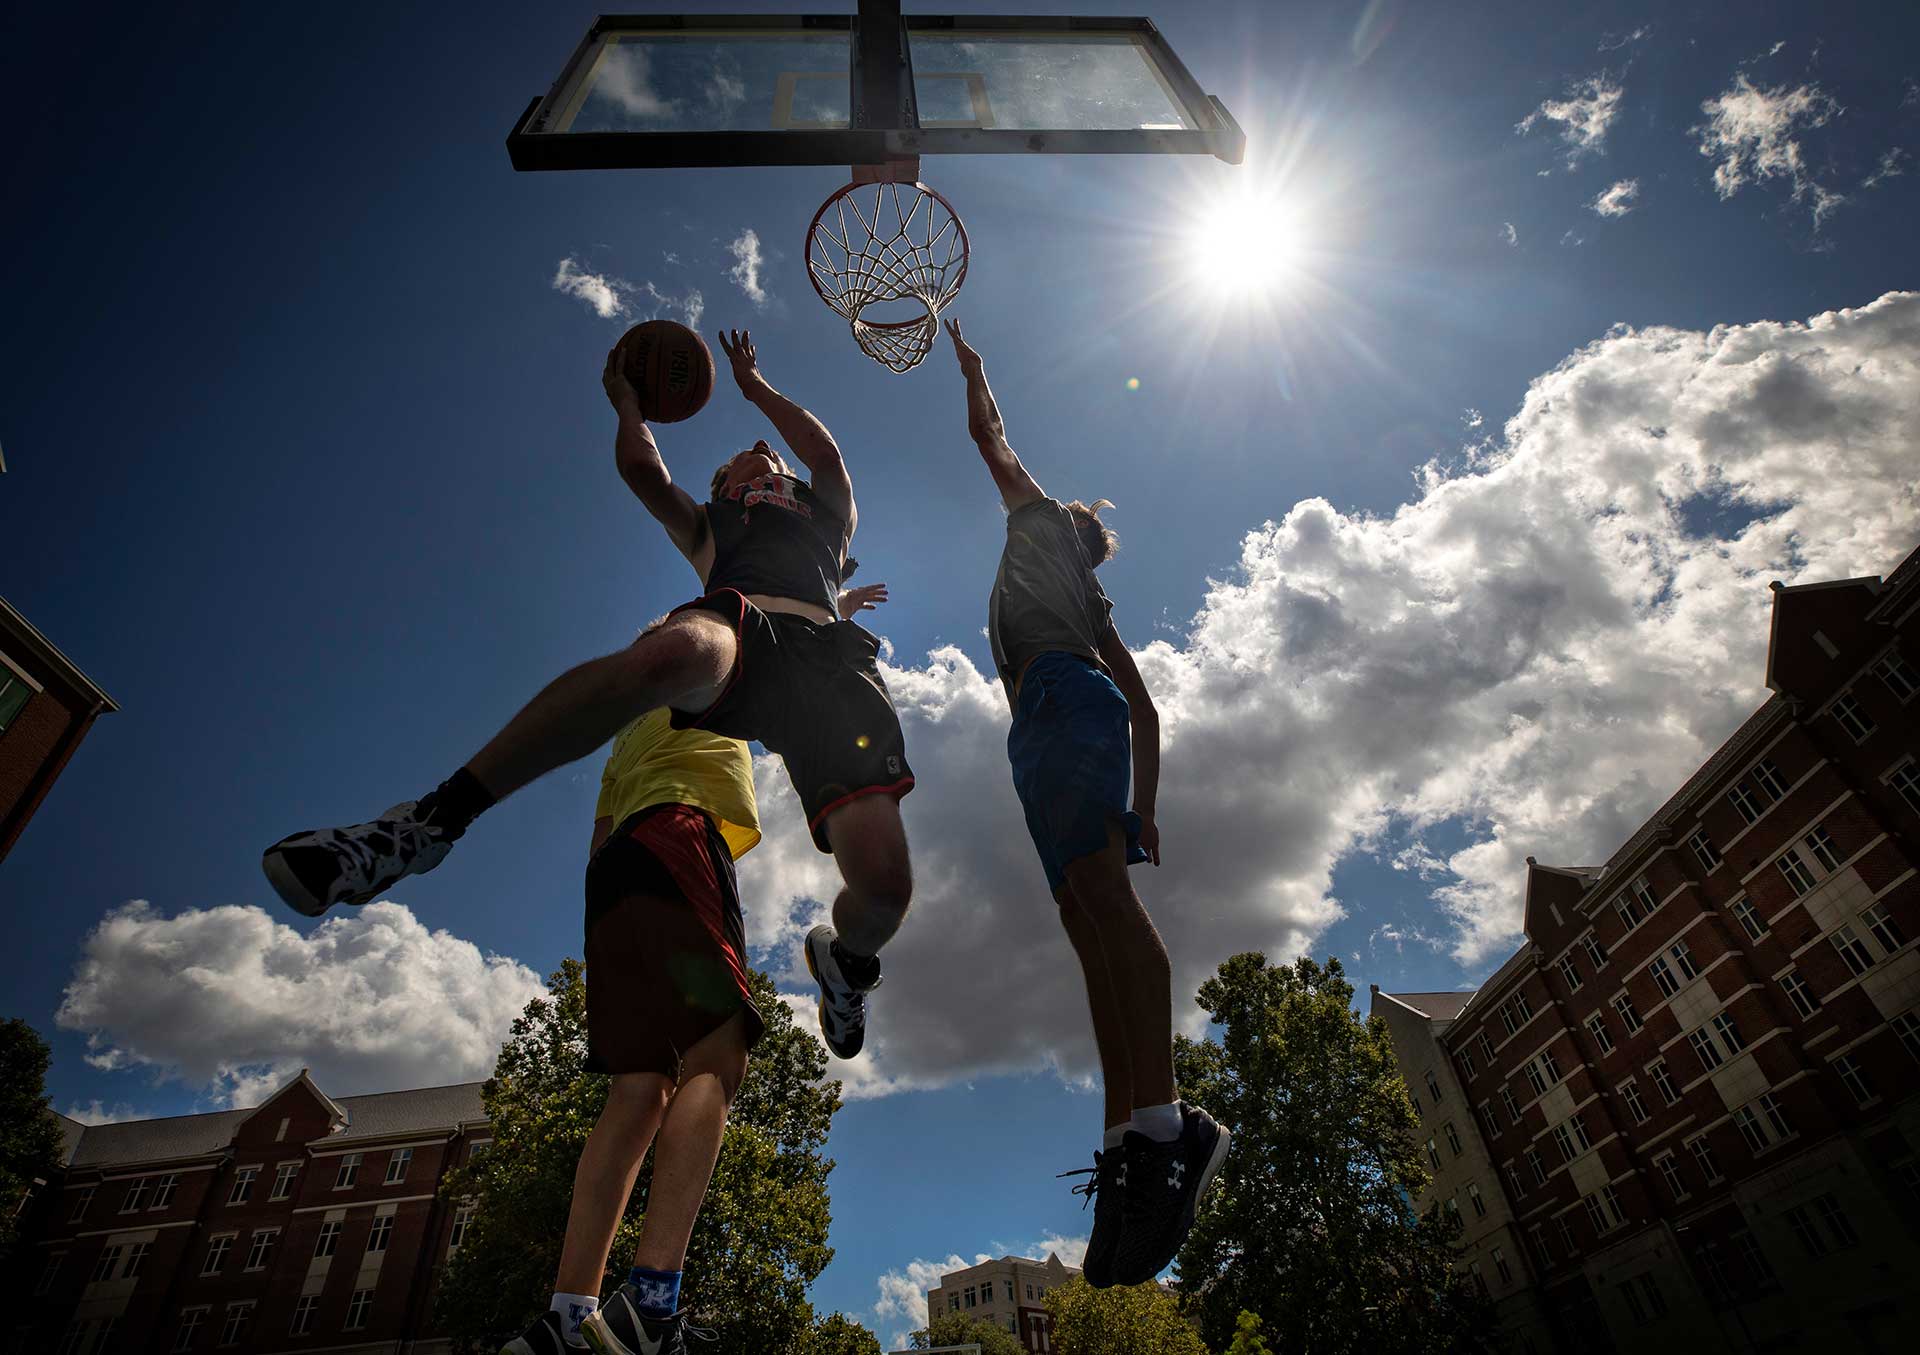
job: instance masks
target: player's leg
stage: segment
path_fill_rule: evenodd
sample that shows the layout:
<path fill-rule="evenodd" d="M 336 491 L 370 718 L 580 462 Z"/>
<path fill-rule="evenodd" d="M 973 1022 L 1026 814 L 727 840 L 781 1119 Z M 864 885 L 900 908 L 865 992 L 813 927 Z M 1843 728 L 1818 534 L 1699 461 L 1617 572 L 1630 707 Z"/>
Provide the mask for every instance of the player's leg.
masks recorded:
<path fill-rule="evenodd" d="M 1086 987 L 1102 1075 L 1105 1126 L 1101 1148 L 1095 1154 L 1093 1168 L 1062 1175 L 1090 1175 L 1092 1180 L 1074 1189 L 1089 1196 L 1093 1209 L 1093 1225 L 1082 1269 L 1089 1285 L 1099 1289 L 1111 1285 L 1113 1260 L 1121 1225 L 1119 1170 L 1124 1154 L 1123 1142 L 1133 1106 L 1132 1069 L 1119 1002 L 1100 939 L 1087 913 L 1078 905 L 1069 886 L 1062 884 L 1054 893 L 1060 917 L 1080 965 Z"/>
<path fill-rule="evenodd" d="M 1064 871 L 1075 914 L 1086 931 L 1091 932 L 1104 959 L 1121 1039 L 1126 1050 L 1130 1099 L 1128 1119 L 1137 1119 L 1140 1109 L 1170 1106 L 1174 1099 L 1170 964 L 1162 939 L 1133 888 L 1127 872 L 1125 834 L 1120 824 L 1112 823 L 1105 847 L 1066 863 Z"/>
<path fill-rule="evenodd" d="M 837 1058 L 854 1058 L 863 1046 L 866 1027 L 865 995 L 880 984 L 879 951 L 902 926 L 912 895 L 912 875 L 907 840 L 898 801 L 891 795 L 875 793 L 850 800 L 826 814 L 820 825 L 845 882 L 833 905 L 833 925 L 819 925 L 810 932 L 804 949 L 807 966 L 821 989 L 819 1012 L 823 1036 Z"/>
<path fill-rule="evenodd" d="M 421 801 L 402 803 L 369 823 L 293 834 L 267 850 L 262 865 L 275 890 L 296 911 L 316 917 L 336 903 L 367 903 L 405 876 L 433 869 L 479 813 L 538 775 L 592 752 L 636 716 L 662 705 L 698 710 L 712 704 L 724 687 L 735 662 L 737 644 L 733 628 L 714 613 L 695 609 L 679 612 L 622 651 L 580 665 L 547 685 L 474 759 Z"/>

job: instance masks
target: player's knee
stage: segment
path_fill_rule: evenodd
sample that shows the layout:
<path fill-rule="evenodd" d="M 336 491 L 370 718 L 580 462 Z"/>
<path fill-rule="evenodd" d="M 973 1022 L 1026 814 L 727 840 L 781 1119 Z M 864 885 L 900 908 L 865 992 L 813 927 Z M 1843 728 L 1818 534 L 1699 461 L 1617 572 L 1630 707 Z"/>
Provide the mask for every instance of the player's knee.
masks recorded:
<path fill-rule="evenodd" d="M 913 883 L 910 865 L 903 853 L 897 859 L 891 857 L 872 864 L 861 876 L 855 887 L 865 904 L 872 909 L 903 917 L 912 901 Z"/>
<path fill-rule="evenodd" d="M 723 675 L 728 661 L 722 652 L 726 635 L 697 614 L 683 614 L 644 635 L 617 657 L 621 683 L 628 688 L 671 695 L 712 681 L 716 668 Z"/>
<path fill-rule="evenodd" d="M 611 1079 L 605 1113 L 624 1121 L 641 1121 L 663 1110 L 671 1094 L 672 1084 L 664 1075 L 653 1073 L 615 1074 Z"/>

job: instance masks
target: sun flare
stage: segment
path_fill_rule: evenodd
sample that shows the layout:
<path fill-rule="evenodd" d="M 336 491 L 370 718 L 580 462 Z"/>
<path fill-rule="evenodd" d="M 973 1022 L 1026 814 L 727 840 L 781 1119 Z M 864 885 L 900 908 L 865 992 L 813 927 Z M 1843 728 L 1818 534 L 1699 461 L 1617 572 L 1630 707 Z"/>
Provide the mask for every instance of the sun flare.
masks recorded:
<path fill-rule="evenodd" d="M 1187 242 L 1192 278 L 1213 292 L 1225 296 L 1258 297 L 1283 284 L 1299 265 L 1301 237 L 1297 216 L 1276 196 L 1244 191 L 1221 194 L 1207 202 L 1190 229 Z"/>

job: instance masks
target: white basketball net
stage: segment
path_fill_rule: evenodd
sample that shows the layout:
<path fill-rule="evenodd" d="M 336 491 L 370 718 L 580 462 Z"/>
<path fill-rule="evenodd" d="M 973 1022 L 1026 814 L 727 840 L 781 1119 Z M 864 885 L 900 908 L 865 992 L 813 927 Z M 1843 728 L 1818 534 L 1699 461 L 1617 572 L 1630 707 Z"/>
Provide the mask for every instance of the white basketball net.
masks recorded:
<path fill-rule="evenodd" d="M 896 372 L 909 371 L 931 352 L 939 333 L 938 314 L 957 296 L 967 271 L 968 243 L 964 227 L 946 199 L 924 185 L 886 182 L 845 187 L 823 206 L 809 229 L 807 255 L 813 283 L 824 301 L 848 321 L 857 343 L 867 354 Z M 862 313 L 877 302 L 917 301 L 926 307 L 926 315 L 903 322 L 864 321 Z"/>

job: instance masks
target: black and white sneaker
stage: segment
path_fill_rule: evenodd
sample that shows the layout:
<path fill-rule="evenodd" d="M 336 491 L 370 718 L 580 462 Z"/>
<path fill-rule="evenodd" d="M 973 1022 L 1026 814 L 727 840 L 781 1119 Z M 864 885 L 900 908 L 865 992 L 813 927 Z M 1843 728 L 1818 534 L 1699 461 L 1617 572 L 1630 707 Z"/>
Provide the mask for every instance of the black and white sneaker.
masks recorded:
<path fill-rule="evenodd" d="M 1113 1266 L 1115 1284 L 1130 1285 L 1150 1281 L 1172 1263 L 1193 1225 L 1198 1202 L 1226 1158 L 1231 1134 L 1203 1110 L 1181 1101 L 1182 1130 L 1179 1138 L 1165 1144 L 1130 1129 L 1125 1136 L 1126 1161 L 1121 1190 L 1123 1205 L 1121 1234 Z"/>
<path fill-rule="evenodd" d="M 1093 1208 L 1093 1224 L 1082 1265 L 1083 1275 L 1089 1286 L 1096 1289 L 1110 1287 L 1114 1282 L 1114 1261 L 1122 1230 L 1122 1193 L 1125 1177 L 1125 1143 L 1094 1154 L 1094 1167 L 1058 1175 L 1088 1175 L 1091 1179 L 1072 1188 L 1073 1192 L 1085 1195 Z"/>
<path fill-rule="evenodd" d="M 414 818 L 415 801 L 394 806 L 376 820 L 343 828 L 311 830 L 286 837 L 266 850 L 261 864 L 270 883 L 287 904 L 304 915 L 317 917 L 336 904 L 364 904 L 372 901 L 404 876 L 429 872 L 444 858 L 459 835 Z"/>
<path fill-rule="evenodd" d="M 818 1012 L 822 1034 L 829 1049 L 837 1058 L 850 1059 L 858 1055 L 863 1047 L 866 1027 L 865 994 L 878 987 L 881 981 L 876 971 L 871 983 L 856 987 L 844 973 L 835 952 L 836 931 L 831 925 L 822 924 L 814 927 L 807 936 L 804 951 L 807 968 L 821 990 Z"/>
<path fill-rule="evenodd" d="M 562 1320 L 558 1313 L 549 1309 L 520 1336 L 501 1347 L 499 1355 L 570 1355 L 564 1338 Z"/>
<path fill-rule="evenodd" d="M 688 1325 L 688 1310 L 684 1308 L 667 1318 L 650 1318 L 638 1312 L 633 1285 L 625 1284 L 600 1308 L 583 1320 L 580 1330 L 591 1348 L 600 1355 L 686 1355 L 688 1337 L 710 1342 L 717 1339 L 713 1332 Z"/>

